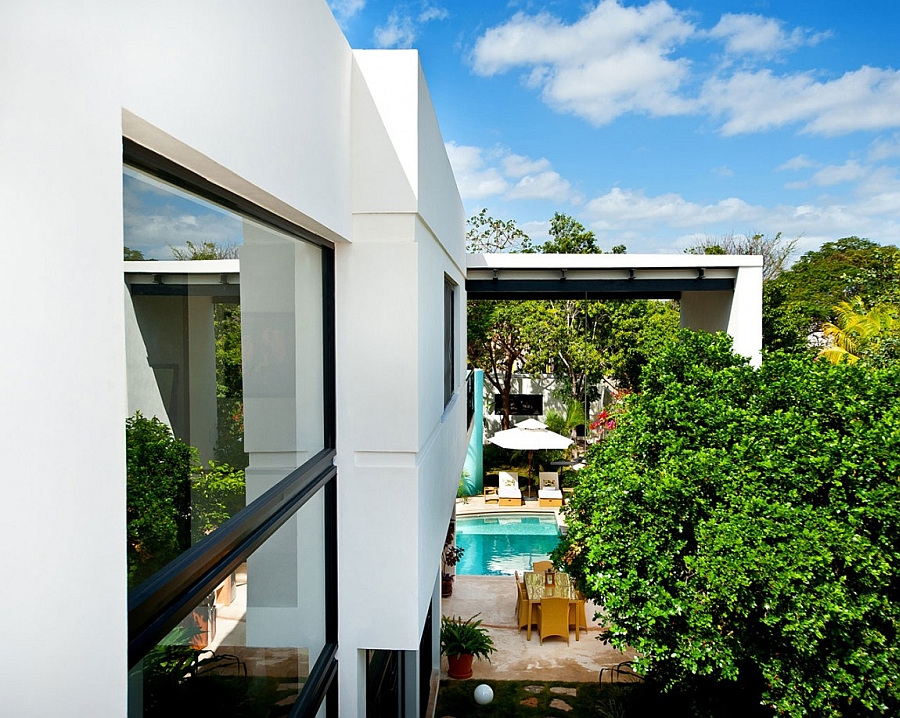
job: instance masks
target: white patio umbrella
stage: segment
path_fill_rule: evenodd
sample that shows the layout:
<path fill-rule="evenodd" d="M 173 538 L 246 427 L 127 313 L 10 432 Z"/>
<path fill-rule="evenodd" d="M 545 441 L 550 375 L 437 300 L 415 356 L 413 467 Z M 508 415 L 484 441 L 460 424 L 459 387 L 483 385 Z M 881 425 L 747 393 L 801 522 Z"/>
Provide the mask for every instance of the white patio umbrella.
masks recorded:
<path fill-rule="evenodd" d="M 529 463 L 529 497 L 531 493 L 531 480 L 533 452 L 541 449 L 557 450 L 566 449 L 573 443 L 571 439 L 551 431 L 546 425 L 536 419 L 528 419 L 509 429 L 498 432 L 488 440 L 492 443 L 506 449 L 528 451 Z"/>

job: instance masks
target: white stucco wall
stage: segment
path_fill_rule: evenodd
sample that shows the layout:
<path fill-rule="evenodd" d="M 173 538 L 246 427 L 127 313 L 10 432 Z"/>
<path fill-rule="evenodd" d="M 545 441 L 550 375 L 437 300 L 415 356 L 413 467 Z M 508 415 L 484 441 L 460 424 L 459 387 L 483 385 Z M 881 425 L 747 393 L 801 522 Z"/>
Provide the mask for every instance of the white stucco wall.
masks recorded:
<path fill-rule="evenodd" d="M 762 337 L 762 264 L 761 257 L 742 258 L 745 265 L 737 268 L 734 292 L 683 292 L 681 300 L 681 326 L 711 332 L 724 331 L 732 336 L 735 353 L 748 357 L 756 367 L 761 363 Z"/>
<path fill-rule="evenodd" d="M 428 607 L 433 600 L 440 563 L 440 554 L 465 454 L 465 418 L 463 338 L 465 334 L 464 295 L 464 214 L 414 52 L 354 52 L 354 200 L 353 243 L 337 247 L 338 452 L 340 521 L 339 562 L 342 581 L 339 600 L 341 708 L 348 715 L 362 715 L 361 697 L 349 695 L 359 683 L 362 665 L 353 651 L 366 648 L 417 650 Z M 444 276 L 457 283 L 457 394 L 445 410 L 443 396 Z"/>
<path fill-rule="evenodd" d="M 16 2 L 6 6 L 0 28 L 1 211 L 7 236 L 0 255 L 9 272 L 1 290 L 7 306 L 0 327 L 7 346 L 1 378 L 6 410 L 1 428 L 8 443 L 0 537 L 7 548 L 4 565 L 17 586 L 0 594 L 5 654 L 0 714 L 122 716 L 126 710 L 125 468 L 123 422 L 128 410 L 122 289 L 122 134 L 332 241 L 359 240 L 338 250 L 339 354 L 341 506 L 341 713 L 356 716 L 360 692 L 357 649 L 368 644 L 412 649 L 417 644 L 423 605 L 433 593 L 444 498 L 451 499 L 465 447 L 456 458 L 461 401 L 445 415 L 423 400 L 421 362 L 442 362 L 440 342 L 434 348 L 415 307 L 450 273 L 462 286 L 462 210 L 423 88 L 416 54 L 402 53 L 368 63 L 365 91 L 350 50 L 324 0 L 233 3 L 161 1 L 153 4 Z M 372 556 L 410 569 L 410 585 L 354 584 L 353 576 L 371 576 Z M 96 648 L 89 661 L 69 661 L 52 669 L 53 690 L 48 692 L 46 641 L 35 641 L 36 631 L 60 647 Z M 399 211 L 402 230 L 370 229 L 372 214 Z M 369 609 L 383 599 L 398 626 L 379 628 Z M 342 398 L 364 367 L 373 392 Z M 379 553 L 371 537 L 399 526 L 402 536 Z M 427 217 L 433 246 L 421 251 L 417 212 Z M 413 518 L 425 506 L 435 526 Z M 433 271 L 420 272 L 424 256 Z"/>

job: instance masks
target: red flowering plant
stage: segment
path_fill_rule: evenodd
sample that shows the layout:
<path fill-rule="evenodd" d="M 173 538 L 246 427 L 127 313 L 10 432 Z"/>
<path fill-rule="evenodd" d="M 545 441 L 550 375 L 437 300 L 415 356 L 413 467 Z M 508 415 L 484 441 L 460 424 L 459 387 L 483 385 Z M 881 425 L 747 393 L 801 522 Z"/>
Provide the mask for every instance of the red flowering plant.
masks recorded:
<path fill-rule="evenodd" d="M 623 399 L 631 392 L 628 390 L 618 390 L 613 393 L 613 403 L 597 414 L 596 417 L 589 425 L 591 431 L 597 432 L 598 438 L 603 439 L 608 432 L 616 428 L 617 419 L 625 410 Z"/>

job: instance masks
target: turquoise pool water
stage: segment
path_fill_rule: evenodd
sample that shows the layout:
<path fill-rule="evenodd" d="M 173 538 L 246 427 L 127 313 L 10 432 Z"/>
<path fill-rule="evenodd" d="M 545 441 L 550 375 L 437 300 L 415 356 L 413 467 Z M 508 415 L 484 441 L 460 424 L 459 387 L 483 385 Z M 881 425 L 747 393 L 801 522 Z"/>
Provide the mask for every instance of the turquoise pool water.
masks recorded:
<path fill-rule="evenodd" d="M 560 540 L 555 516 L 551 514 L 528 514 L 518 512 L 514 513 L 499 513 L 456 517 L 456 540 L 458 545 L 465 549 L 462 559 L 456 567 L 456 573 L 463 575 L 503 575 L 530 570 L 534 561 L 547 559 Z"/>

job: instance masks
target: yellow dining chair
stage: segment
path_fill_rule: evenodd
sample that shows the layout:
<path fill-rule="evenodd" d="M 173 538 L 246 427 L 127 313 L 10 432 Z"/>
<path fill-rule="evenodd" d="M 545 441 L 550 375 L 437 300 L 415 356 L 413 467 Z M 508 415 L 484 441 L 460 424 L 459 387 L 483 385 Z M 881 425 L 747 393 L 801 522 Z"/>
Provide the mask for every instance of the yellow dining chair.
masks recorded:
<path fill-rule="evenodd" d="M 541 645 L 545 637 L 556 636 L 564 637 L 568 645 L 570 643 L 569 630 L 569 599 L 565 597 L 548 597 L 541 599 L 540 610 L 538 617 L 538 627 Z"/>
<path fill-rule="evenodd" d="M 547 560 L 548 561 L 537 561 L 533 563 L 533 569 L 535 573 L 541 573 L 551 569 L 553 565 L 551 561 Z"/>
<path fill-rule="evenodd" d="M 524 587 L 524 578 L 520 579 L 518 571 L 514 571 L 515 579 L 517 588 L 516 601 L 516 605 L 515 609 L 516 615 L 518 615 L 519 609 L 519 593 L 518 588 L 520 584 Z"/>
<path fill-rule="evenodd" d="M 524 627 L 528 627 L 529 623 L 528 619 L 529 603 L 526 590 L 524 583 L 517 583 L 518 599 L 517 611 L 518 631 Z M 538 621 L 539 611 L 536 605 L 532 618 L 532 625 Z"/>
<path fill-rule="evenodd" d="M 576 590 L 576 596 L 577 600 L 573 603 L 570 603 L 569 625 L 575 627 L 576 640 L 579 640 L 579 629 L 587 630 L 585 607 L 585 598 L 581 592 Z"/>

